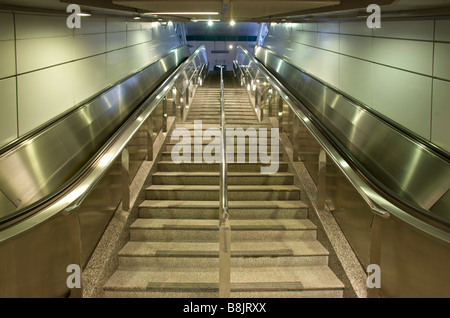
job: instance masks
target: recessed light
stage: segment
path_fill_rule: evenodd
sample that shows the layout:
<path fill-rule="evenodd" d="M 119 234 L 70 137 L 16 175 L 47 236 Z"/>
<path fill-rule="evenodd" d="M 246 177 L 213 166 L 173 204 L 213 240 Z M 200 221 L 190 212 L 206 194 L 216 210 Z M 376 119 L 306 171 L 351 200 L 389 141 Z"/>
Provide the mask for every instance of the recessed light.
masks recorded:
<path fill-rule="evenodd" d="M 235 25 L 235 21 L 233 20 L 231 20 L 230 23 L 231 26 L 234 26 Z"/>
<path fill-rule="evenodd" d="M 153 15 L 217 15 L 220 13 L 218 12 L 149 12 L 144 14 Z"/>

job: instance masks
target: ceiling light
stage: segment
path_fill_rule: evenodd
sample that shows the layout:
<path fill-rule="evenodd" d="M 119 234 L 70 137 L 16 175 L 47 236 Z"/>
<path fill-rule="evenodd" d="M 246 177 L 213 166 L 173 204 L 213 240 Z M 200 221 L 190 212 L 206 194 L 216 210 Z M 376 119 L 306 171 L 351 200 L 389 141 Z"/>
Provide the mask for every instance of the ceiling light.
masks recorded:
<path fill-rule="evenodd" d="M 142 18 L 140 16 L 136 16 L 132 19 L 136 20 L 140 20 Z"/>
<path fill-rule="evenodd" d="M 233 49 L 233 45 L 231 43 L 228 47 L 229 49 Z"/>
<path fill-rule="evenodd" d="M 213 25 L 213 21 L 209 20 L 208 22 L 208 26 L 212 26 Z"/>
<path fill-rule="evenodd" d="M 231 20 L 230 23 L 231 26 L 234 26 L 235 25 L 235 21 L 233 20 Z"/>
<path fill-rule="evenodd" d="M 191 22 L 211 22 L 209 21 L 214 22 L 218 22 L 221 20 L 217 19 L 192 19 Z"/>
<path fill-rule="evenodd" d="M 77 14 L 78 16 L 85 17 L 91 16 L 91 13 L 85 12 L 81 12 Z"/>
<path fill-rule="evenodd" d="M 220 13 L 218 12 L 149 12 L 144 14 L 153 15 L 217 15 Z"/>

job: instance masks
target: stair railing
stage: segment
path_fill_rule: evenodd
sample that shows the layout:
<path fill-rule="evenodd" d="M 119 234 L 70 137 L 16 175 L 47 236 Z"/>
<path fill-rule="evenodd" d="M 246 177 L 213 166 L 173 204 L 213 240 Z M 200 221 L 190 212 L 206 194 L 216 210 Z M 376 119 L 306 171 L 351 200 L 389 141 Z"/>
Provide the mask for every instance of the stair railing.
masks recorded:
<path fill-rule="evenodd" d="M 220 186 L 219 225 L 219 298 L 230 298 L 230 275 L 231 253 L 231 229 L 229 224 L 227 183 L 226 140 L 225 106 L 224 93 L 223 70 L 221 66 L 220 71 L 220 86 L 221 90 L 220 99 L 220 105 L 221 117 L 220 121 L 221 139 L 221 153 L 220 176 Z"/>

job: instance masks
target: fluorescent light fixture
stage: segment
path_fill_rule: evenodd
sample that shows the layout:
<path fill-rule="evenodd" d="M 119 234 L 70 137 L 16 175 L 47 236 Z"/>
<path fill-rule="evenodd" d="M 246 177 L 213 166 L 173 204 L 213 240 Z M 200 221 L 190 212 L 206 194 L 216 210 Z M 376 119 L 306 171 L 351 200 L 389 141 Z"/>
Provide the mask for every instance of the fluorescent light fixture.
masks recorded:
<path fill-rule="evenodd" d="M 85 17 L 91 16 L 91 14 L 86 12 L 81 12 L 77 14 L 78 16 Z"/>
<path fill-rule="evenodd" d="M 194 19 L 190 21 L 194 22 L 218 22 L 221 20 L 219 19 Z"/>
<path fill-rule="evenodd" d="M 136 16 L 132 19 L 136 20 L 140 20 L 142 18 L 138 16 Z"/>
<path fill-rule="evenodd" d="M 144 14 L 153 15 L 217 15 L 220 13 L 218 12 L 149 12 Z"/>

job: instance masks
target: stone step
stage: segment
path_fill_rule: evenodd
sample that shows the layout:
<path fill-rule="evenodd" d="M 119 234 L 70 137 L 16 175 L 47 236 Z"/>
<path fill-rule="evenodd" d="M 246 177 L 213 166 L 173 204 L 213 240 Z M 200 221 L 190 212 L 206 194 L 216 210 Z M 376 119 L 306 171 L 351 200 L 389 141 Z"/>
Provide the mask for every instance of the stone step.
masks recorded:
<path fill-rule="evenodd" d="M 323 298 L 342 297 L 344 286 L 330 269 L 325 266 L 301 266 L 299 267 L 274 267 L 232 268 L 230 273 L 231 279 L 230 285 L 231 297 L 241 298 L 256 297 L 318 297 Z M 196 268 L 162 268 L 157 267 L 134 271 L 119 270 L 109 279 L 104 288 L 106 297 L 199 297 L 218 297 L 218 279 L 219 273 L 217 268 L 204 269 L 200 271 Z"/>
<path fill-rule="evenodd" d="M 157 172 L 152 175 L 152 184 L 167 185 L 183 184 L 196 185 L 218 185 L 220 176 L 219 172 Z M 294 179 L 292 174 L 288 172 L 280 172 L 273 174 L 262 174 L 259 172 L 230 172 L 227 176 L 228 185 L 239 185 L 237 184 L 246 185 L 286 185 L 293 184 Z M 170 158 L 170 153 L 168 155 Z"/>
<path fill-rule="evenodd" d="M 210 172 L 219 171 L 220 165 L 219 163 L 178 163 L 170 161 L 160 161 L 158 164 L 158 171 L 173 172 L 187 171 L 192 172 L 196 171 L 199 172 Z M 228 172 L 262 172 L 261 168 L 265 166 L 268 170 L 271 164 L 251 163 L 228 163 L 227 166 Z M 288 163 L 283 161 L 278 163 L 278 169 L 273 173 L 280 172 L 286 172 L 288 169 Z M 273 166 L 269 169 L 275 169 L 276 162 L 272 162 Z"/>
<path fill-rule="evenodd" d="M 119 253 L 119 258 L 120 266 L 133 267 L 146 267 L 159 266 L 176 268 L 185 266 L 188 267 L 195 266 L 199 268 L 214 267 L 218 265 L 218 249 L 219 247 L 217 242 L 152 242 L 130 241 L 123 247 Z M 231 267 L 272 266 L 296 266 L 319 265 L 327 265 L 329 253 L 317 240 L 303 240 L 298 242 L 281 240 L 277 242 L 258 242 L 254 241 L 248 242 L 233 242 L 231 249 Z"/>
<path fill-rule="evenodd" d="M 168 242 L 172 241 L 183 242 L 218 242 L 219 238 L 219 227 L 218 220 L 192 219 L 154 219 L 142 218 L 135 221 L 130 227 L 130 241 L 137 241 Z M 231 219 L 230 224 L 232 235 L 232 242 L 245 241 L 277 241 L 311 240 L 316 238 L 316 232 L 317 228 L 309 219 L 279 220 L 268 219 L 262 220 L 237 220 Z"/>
<path fill-rule="evenodd" d="M 191 201 L 169 200 L 146 200 L 139 205 L 139 218 L 166 218 L 189 219 L 212 219 L 217 220 L 219 211 L 219 201 Z M 301 201 L 289 201 L 229 201 L 228 203 L 230 216 L 234 219 L 302 219 L 307 217 L 308 213 L 308 208 L 306 204 Z"/>
<path fill-rule="evenodd" d="M 298 187 L 291 185 L 230 185 L 228 188 L 228 200 L 241 201 L 272 200 L 300 200 L 300 190 Z M 146 199 L 151 200 L 201 200 L 210 201 L 219 200 L 219 186 L 209 185 L 152 185 L 146 189 Z"/>

